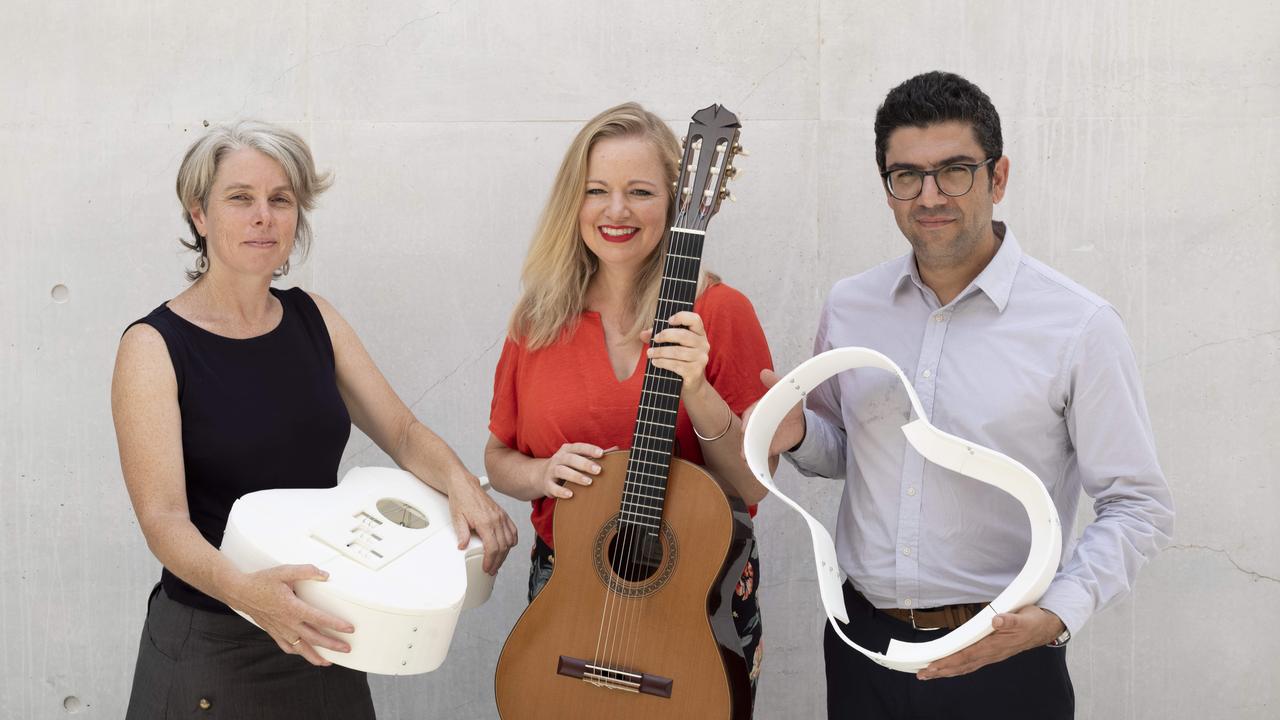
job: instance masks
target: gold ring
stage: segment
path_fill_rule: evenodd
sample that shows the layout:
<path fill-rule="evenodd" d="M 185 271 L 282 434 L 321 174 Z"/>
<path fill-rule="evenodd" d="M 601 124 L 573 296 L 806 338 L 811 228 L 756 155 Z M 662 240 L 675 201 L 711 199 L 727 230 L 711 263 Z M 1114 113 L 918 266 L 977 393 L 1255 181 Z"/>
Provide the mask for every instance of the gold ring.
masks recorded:
<path fill-rule="evenodd" d="M 302 640 L 301 636 L 299 638 L 288 644 L 292 647 L 296 647 Z"/>

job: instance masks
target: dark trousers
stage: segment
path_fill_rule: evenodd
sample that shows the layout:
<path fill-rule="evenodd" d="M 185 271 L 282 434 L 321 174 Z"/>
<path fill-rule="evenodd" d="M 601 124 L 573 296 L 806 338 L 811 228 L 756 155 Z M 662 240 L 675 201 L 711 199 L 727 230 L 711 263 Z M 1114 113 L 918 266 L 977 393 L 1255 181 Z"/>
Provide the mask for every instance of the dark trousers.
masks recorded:
<path fill-rule="evenodd" d="M 1066 665 L 1065 648 L 1039 647 L 962 676 L 921 681 L 912 674 L 881 667 L 845 644 L 828 624 L 825 628 L 824 646 L 829 720 L 965 720 L 1068 720 L 1074 717 L 1074 693 Z M 946 635 L 946 630 L 922 631 L 877 611 L 846 582 L 843 593 L 851 624 L 840 626 L 846 636 L 868 649 L 883 653 L 891 639 L 910 642 L 924 642 Z"/>
<path fill-rule="evenodd" d="M 237 615 L 204 612 L 173 601 L 158 586 L 152 594 L 141 640 L 126 720 L 167 720 L 179 718 L 231 718 L 237 720 L 374 720 L 374 709 L 365 674 L 335 665 L 328 667 L 315 667 L 299 656 L 284 653 L 266 633 Z"/>

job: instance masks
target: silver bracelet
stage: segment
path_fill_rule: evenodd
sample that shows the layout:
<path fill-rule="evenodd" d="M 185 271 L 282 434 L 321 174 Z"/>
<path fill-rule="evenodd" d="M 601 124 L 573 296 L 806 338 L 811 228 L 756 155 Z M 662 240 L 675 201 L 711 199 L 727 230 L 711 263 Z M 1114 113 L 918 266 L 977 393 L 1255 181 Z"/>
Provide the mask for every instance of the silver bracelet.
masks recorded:
<path fill-rule="evenodd" d="M 690 418 L 690 423 L 693 429 L 695 436 L 699 439 L 706 442 L 712 442 L 718 440 L 728 433 L 732 425 L 732 421 L 734 415 L 731 408 L 726 404 L 726 409 L 728 413 L 727 423 L 724 429 L 718 434 L 713 437 L 707 437 L 702 435 L 698 431 L 695 425 Z"/>

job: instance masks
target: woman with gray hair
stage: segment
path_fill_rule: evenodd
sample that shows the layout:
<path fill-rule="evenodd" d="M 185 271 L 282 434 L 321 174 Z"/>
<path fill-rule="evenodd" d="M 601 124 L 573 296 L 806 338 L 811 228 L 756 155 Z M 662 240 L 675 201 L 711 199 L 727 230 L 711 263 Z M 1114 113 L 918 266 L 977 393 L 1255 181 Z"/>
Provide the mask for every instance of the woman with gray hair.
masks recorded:
<path fill-rule="evenodd" d="M 365 674 L 329 664 L 315 650 L 349 651 L 337 634 L 354 631 L 348 623 L 302 602 L 293 592 L 293 583 L 327 578 L 314 566 L 280 566 L 249 574 L 240 572 L 217 551 L 232 503 L 241 495 L 266 488 L 331 488 L 353 422 L 401 466 L 449 496 L 460 547 L 474 530 L 484 542 L 486 572 L 495 573 L 516 539 L 515 526 L 438 436 L 418 421 L 385 380 L 351 327 L 325 299 L 299 289 L 272 289 L 272 279 L 287 272 L 294 249 L 305 255 L 311 234 L 306 215 L 330 181 L 316 171 L 309 148 L 297 134 L 265 123 L 243 122 L 215 128 L 191 146 L 180 167 L 176 186 L 198 255 L 188 288 L 128 328 L 121 339 L 112 386 L 112 405 L 124 477 L 143 535 L 165 569 L 149 601 L 127 718 L 161 718 L 213 709 L 235 718 L 372 718 L 374 713 Z M 248 614 L 262 631 L 232 612 Z"/>

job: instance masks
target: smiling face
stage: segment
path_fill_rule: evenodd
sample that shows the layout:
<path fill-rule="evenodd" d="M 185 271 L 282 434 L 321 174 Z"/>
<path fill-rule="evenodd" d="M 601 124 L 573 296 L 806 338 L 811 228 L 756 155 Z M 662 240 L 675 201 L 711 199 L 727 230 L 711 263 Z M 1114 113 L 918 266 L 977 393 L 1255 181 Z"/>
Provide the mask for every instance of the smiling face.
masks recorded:
<path fill-rule="evenodd" d="M 928 177 L 919 196 L 909 201 L 899 200 L 886 193 L 887 201 L 903 234 L 910 241 L 922 270 L 928 268 L 942 269 L 965 266 L 974 258 L 993 251 L 995 241 L 991 224 L 993 205 L 1002 199 L 1008 174 L 1008 158 L 1002 157 L 996 162 L 977 170 L 971 191 L 959 197 L 950 197 L 940 192 L 934 178 Z M 978 163 L 987 159 L 968 122 L 949 121 L 921 127 L 904 126 L 894 130 L 888 139 L 885 161 L 886 171 L 900 169 L 931 170 L 953 163 Z"/>
<path fill-rule="evenodd" d="M 668 203 L 666 175 L 659 153 L 652 143 L 640 136 L 603 138 L 595 143 L 588 156 L 587 179 L 579 212 L 579 232 L 588 248 L 599 260 L 602 266 L 636 272 L 654 251 L 666 230 Z"/>
<path fill-rule="evenodd" d="M 254 149 L 240 148 L 229 152 L 221 158 L 205 208 L 196 203 L 189 211 L 198 232 L 206 238 L 211 272 L 229 272 L 268 277 L 289 258 L 297 228 L 298 208 L 296 198 L 284 169 L 277 161 Z"/>

